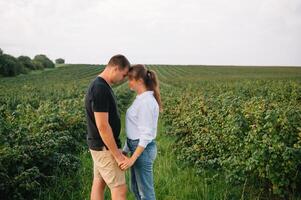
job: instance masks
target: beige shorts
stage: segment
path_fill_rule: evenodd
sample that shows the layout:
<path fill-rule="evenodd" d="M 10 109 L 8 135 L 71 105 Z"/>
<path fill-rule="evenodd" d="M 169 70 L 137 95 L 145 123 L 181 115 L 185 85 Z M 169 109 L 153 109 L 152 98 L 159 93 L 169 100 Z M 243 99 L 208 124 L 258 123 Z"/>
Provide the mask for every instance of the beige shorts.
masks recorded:
<path fill-rule="evenodd" d="M 104 180 L 104 181 L 110 189 L 118 186 L 126 184 L 125 173 L 125 172 L 120 169 L 116 161 L 109 150 L 100 151 L 90 150 L 92 156 L 94 167 L 94 177 Z"/>

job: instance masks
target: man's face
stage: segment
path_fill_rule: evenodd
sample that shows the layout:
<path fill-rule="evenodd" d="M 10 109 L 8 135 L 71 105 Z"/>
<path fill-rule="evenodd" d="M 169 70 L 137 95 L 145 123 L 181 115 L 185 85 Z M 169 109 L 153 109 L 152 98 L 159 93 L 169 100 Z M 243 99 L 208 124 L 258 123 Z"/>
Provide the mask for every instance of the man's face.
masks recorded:
<path fill-rule="evenodd" d="M 121 70 L 116 66 L 114 70 L 115 74 L 114 72 L 114 78 L 113 83 L 115 84 L 121 82 L 121 81 L 125 80 L 125 79 L 127 76 L 129 68 L 124 68 L 126 69 Z"/>

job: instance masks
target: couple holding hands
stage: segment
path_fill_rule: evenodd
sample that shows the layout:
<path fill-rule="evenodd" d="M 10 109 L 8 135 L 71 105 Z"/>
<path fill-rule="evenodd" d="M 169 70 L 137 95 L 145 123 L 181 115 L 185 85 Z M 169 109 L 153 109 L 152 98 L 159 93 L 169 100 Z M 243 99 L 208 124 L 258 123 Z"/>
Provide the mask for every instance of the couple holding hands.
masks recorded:
<path fill-rule="evenodd" d="M 94 175 L 91 193 L 91 200 L 97 200 L 104 199 L 104 191 L 107 185 L 111 192 L 111 198 L 114 200 L 121 200 L 126 199 L 126 195 L 127 189 L 125 175 L 125 170 L 130 169 L 130 174 L 131 190 L 137 200 L 151 200 L 155 199 L 153 171 L 153 164 L 157 154 L 157 147 L 155 142 L 159 113 L 162 108 L 159 87 L 159 83 L 155 72 L 147 69 L 144 65 L 133 65 L 132 67 L 126 57 L 122 55 L 115 55 L 110 60 L 105 68 L 90 85 L 85 97 L 85 103 L 87 126 L 87 141 L 93 160 Z M 122 150 L 121 143 L 119 138 L 121 126 L 120 114 L 117 105 L 117 101 L 111 86 L 121 82 L 128 77 L 129 88 L 137 93 L 136 98 L 126 112 L 125 127 L 127 138 Z"/>

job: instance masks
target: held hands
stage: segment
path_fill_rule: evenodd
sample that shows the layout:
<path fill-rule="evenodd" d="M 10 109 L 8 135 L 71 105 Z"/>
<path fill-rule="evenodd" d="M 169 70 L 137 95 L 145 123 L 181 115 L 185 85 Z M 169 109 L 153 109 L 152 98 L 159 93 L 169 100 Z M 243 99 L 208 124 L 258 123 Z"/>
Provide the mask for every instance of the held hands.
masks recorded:
<path fill-rule="evenodd" d="M 140 155 L 141 155 L 144 150 L 145 147 L 142 146 L 138 146 L 135 151 L 130 158 L 124 156 L 125 158 L 124 160 L 119 163 L 118 162 L 118 166 L 119 166 L 121 170 L 126 170 L 132 166 Z"/>
<path fill-rule="evenodd" d="M 115 157 L 115 159 L 119 167 L 120 167 L 120 166 L 124 161 L 125 160 L 129 158 L 124 154 L 122 150 L 120 150 L 120 154 L 119 155 Z"/>
<path fill-rule="evenodd" d="M 131 158 L 127 157 L 127 155 L 128 153 L 121 150 L 120 149 L 120 154 L 121 152 L 120 156 L 119 156 L 116 158 L 115 158 L 118 165 L 120 169 L 124 171 L 131 167 L 135 162 L 137 160 L 132 156 Z"/>
<path fill-rule="evenodd" d="M 129 168 L 135 163 L 136 160 L 133 156 L 129 158 L 127 156 L 119 165 L 120 169 L 123 170 L 123 171 L 128 169 Z"/>

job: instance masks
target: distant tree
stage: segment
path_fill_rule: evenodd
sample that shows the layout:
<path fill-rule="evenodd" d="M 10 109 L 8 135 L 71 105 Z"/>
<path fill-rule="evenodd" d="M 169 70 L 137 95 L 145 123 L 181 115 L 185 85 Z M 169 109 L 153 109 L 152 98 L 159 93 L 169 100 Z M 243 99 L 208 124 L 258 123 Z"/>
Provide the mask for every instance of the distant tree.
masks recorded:
<path fill-rule="evenodd" d="M 35 69 L 38 70 L 43 70 L 44 68 L 43 62 L 42 64 L 40 61 L 33 60 L 32 62 L 34 66 Z"/>
<path fill-rule="evenodd" d="M 65 62 L 65 60 L 61 58 L 59 58 L 55 60 L 55 63 L 58 64 L 64 64 Z"/>
<path fill-rule="evenodd" d="M 19 56 L 18 59 L 19 63 L 23 65 L 23 67 L 28 68 L 26 69 L 34 70 L 36 69 L 35 66 L 32 61 L 30 57 L 26 56 Z"/>
<path fill-rule="evenodd" d="M 34 63 L 40 62 L 42 64 L 43 68 L 54 68 L 55 66 L 53 62 L 45 55 L 41 54 L 42 55 L 36 55 L 33 60 L 34 61 L 36 62 Z"/>
<path fill-rule="evenodd" d="M 22 66 L 18 61 L 17 59 L 10 55 L 6 54 L 2 54 L 0 57 L 0 74 L 2 74 L 4 76 L 15 76 L 21 73 L 23 73 L 24 70 Z"/>
<path fill-rule="evenodd" d="M 3 51 L 0 47 L 0 55 L 3 55 Z"/>

